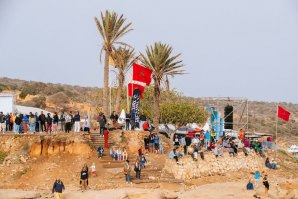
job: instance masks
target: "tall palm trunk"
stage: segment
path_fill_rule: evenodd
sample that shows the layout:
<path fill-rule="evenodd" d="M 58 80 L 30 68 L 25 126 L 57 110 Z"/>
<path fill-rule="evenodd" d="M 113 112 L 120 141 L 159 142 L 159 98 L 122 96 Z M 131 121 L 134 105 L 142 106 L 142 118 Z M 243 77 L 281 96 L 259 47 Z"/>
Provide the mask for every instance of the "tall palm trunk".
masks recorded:
<path fill-rule="evenodd" d="M 110 51 L 108 49 L 105 51 L 105 55 L 104 72 L 104 80 L 103 97 L 103 111 L 106 116 L 110 115 L 109 114 L 109 63 Z"/>
<path fill-rule="evenodd" d="M 153 122 L 155 127 L 158 132 L 159 130 L 159 126 L 160 110 L 160 81 L 158 79 L 154 79 L 154 113 Z"/>
<path fill-rule="evenodd" d="M 121 96 L 122 94 L 123 88 L 125 77 L 123 73 L 121 71 L 118 76 L 118 81 L 119 83 L 116 97 L 115 110 L 117 114 L 119 114 L 121 102 L 122 100 Z"/>

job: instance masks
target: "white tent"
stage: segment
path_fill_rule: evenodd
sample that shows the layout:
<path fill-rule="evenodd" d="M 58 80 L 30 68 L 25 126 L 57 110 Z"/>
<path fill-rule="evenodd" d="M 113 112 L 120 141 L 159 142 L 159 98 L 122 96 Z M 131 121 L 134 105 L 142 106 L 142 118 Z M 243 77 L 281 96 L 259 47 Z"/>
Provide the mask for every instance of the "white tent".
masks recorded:
<path fill-rule="evenodd" d="M 293 153 L 298 153 L 298 146 L 294 145 L 292 145 L 288 150 L 288 152 Z"/>
<path fill-rule="evenodd" d="M 36 111 L 39 115 L 40 114 L 42 110 L 44 114 L 50 113 L 52 116 L 52 113 L 45 110 L 39 108 L 31 107 L 16 105 L 16 111 L 17 113 L 28 114 L 29 114 L 31 111 L 34 115 Z"/>
<path fill-rule="evenodd" d="M 120 114 L 117 122 L 120 124 L 124 124 L 125 123 L 126 115 L 125 111 L 123 108 Z"/>

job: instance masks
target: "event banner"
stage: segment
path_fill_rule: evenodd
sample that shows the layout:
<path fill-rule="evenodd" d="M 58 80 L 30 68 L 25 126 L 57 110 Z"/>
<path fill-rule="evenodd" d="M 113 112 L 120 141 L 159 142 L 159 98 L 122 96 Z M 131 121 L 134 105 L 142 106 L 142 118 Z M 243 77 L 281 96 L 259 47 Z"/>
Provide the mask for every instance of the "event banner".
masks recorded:
<path fill-rule="evenodd" d="M 140 108 L 140 99 L 141 91 L 139 89 L 135 89 L 133 92 L 133 94 L 131 104 L 131 108 L 130 112 L 131 116 L 131 120 L 133 121 L 133 124 L 138 124 L 140 120 L 139 116 Z"/>

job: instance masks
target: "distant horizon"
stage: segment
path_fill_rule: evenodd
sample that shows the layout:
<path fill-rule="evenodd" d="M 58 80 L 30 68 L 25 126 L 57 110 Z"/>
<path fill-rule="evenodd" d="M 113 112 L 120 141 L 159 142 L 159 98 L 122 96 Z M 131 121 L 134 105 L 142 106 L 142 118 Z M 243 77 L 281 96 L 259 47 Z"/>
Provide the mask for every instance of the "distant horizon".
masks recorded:
<path fill-rule="evenodd" d="M 1 0 L 0 5 L 0 76 L 46 82 L 56 82 L 64 84 L 97 87 L 103 87 L 103 63 L 99 62 L 100 49 L 102 45 L 102 40 L 95 23 L 94 17 L 100 17 L 100 13 L 106 10 L 113 11 L 124 16 L 128 22 L 132 22 L 133 30 L 120 39 L 134 47 L 136 53 L 144 53 L 147 46 L 159 41 L 168 44 L 173 47 L 173 54 L 181 53 L 180 59 L 184 62 L 186 75 L 169 78 L 171 87 L 187 96 L 213 96 L 217 97 L 228 96 L 239 96 L 259 101 L 298 103 L 298 0 L 252 0 L 248 1 L 230 0 L 223 1 L 219 0 L 210 1 L 198 0 L 180 1 L 176 0 L 150 1 L 140 2 L 136 0 L 124 1 L 112 1 L 94 0 L 86 1 L 28 0 L 24 1 L 10 0 Z M 115 78 L 115 74 L 111 74 L 110 78 Z"/>
<path fill-rule="evenodd" d="M 248 100 L 249 101 L 258 102 L 275 103 L 282 103 L 293 104 L 298 105 L 298 103 L 293 102 L 279 101 L 280 102 L 274 101 L 258 100 L 254 99 L 250 99 L 244 96 L 189 96 L 182 92 L 177 90 L 177 88 L 172 88 L 170 89 L 174 89 L 181 93 L 184 97 L 201 98 L 210 97 L 229 98 L 227 97 L 234 98 L 232 97 L 239 98 L 244 98 Z M 47 84 L 54 84 L 70 86 L 86 87 L 89 88 L 97 88 L 102 89 L 103 87 L 94 86 L 82 85 L 68 83 L 54 82 L 47 82 L 36 80 L 27 80 L 18 78 L 8 77 L 1 77 L 0 75 L 0 78 L 5 78 L 18 80 L 22 81 L 26 81 L 39 82 Z M 149 86 L 153 86 L 152 84 Z"/>

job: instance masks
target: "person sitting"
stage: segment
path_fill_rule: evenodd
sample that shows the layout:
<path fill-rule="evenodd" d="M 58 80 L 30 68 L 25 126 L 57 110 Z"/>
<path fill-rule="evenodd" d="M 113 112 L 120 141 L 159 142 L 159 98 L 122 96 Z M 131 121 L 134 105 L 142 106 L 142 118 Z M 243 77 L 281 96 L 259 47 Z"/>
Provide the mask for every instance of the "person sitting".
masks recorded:
<path fill-rule="evenodd" d="M 122 154 L 123 160 L 125 160 L 125 162 L 128 158 L 128 154 L 126 150 L 126 148 L 124 148 Z"/>
<path fill-rule="evenodd" d="M 198 153 L 199 153 L 202 160 L 204 160 L 203 146 L 204 145 L 199 144 L 198 147 Z"/>
<path fill-rule="evenodd" d="M 104 151 L 103 146 L 102 148 L 100 144 L 97 150 L 98 156 L 98 158 L 101 158 L 103 154 Z"/>
<path fill-rule="evenodd" d="M 178 158 L 176 154 L 176 149 L 173 149 L 169 154 L 169 158 L 171 159 L 175 159 L 177 164 L 179 164 Z"/>
<path fill-rule="evenodd" d="M 146 121 L 144 122 L 142 127 L 144 131 L 149 131 L 149 123 Z"/>
<path fill-rule="evenodd" d="M 277 164 L 274 162 L 270 163 L 269 158 L 267 157 L 265 162 L 265 166 L 270 169 L 276 169 L 277 168 Z"/>
<path fill-rule="evenodd" d="M 254 187 L 252 182 L 251 181 L 250 179 L 247 185 L 246 184 L 246 189 L 249 190 L 254 190 Z"/>

